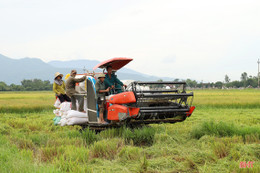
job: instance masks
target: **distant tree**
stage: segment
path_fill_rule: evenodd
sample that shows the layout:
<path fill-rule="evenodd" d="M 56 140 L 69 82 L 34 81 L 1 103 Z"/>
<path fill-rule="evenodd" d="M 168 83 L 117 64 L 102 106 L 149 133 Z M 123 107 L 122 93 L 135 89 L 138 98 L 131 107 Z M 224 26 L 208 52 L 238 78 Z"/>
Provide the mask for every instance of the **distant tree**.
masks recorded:
<path fill-rule="evenodd" d="M 189 87 L 193 88 L 197 86 L 197 82 L 195 80 L 187 79 L 186 82 Z"/>
<path fill-rule="evenodd" d="M 225 83 L 229 83 L 230 81 L 230 79 L 228 75 L 225 75 Z"/>
<path fill-rule="evenodd" d="M 252 77 L 251 77 L 247 79 L 246 84 L 247 88 L 249 86 L 256 88 L 254 87 L 257 87 L 258 83 L 257 80 Z"/>
<path fill-rule="evenodd" d="M 39 79 L 35 79 L 31 80 L 25 80 L 21 81 L 22 87 L 23 85 L 24 90 L 29 91 L 36 91 L 47 90 L 51 90 L 52 88 L 52 83 L 51 85 L 50 81 L 46 80 L 48 81 L 43 81 Z"/>
<path fill-rule="evenodd" d="M 47 90 L 52 90 L 53 87 L 49 80 L 45 80 L 44 82 L 43 80 L 44 88 L 42 89 Z"/>
<path fill-rule="evenodd" d="M 243 72 L 241 75 L 241 81 L 246 81 L 248 78 L 248 76 L 246 72 Z"/>
<path fill-rule="evenodd" d="M 1 81 L 0 84 L 0 91 L 9 91 L 10 89 L 8 85 L 4 82 Z"/>
<path fill-rule="evenodd" d="M 214 87 L 214 83 L 212 83 L 214 82 L 210 83 L 210 87 L 213 88 Z"/>
<path fill-rule="evenodd" d="M 222 88 L 223 84 L 221 81 L 217 81 L 215 84 L 215 87 L 218 88 Z"/>
<path fill-rule="evenodd" d="M 11 84 L 10 86 L 10 90 L 13 91 L 23 91 L 24 89 L 24 87 L 20 85 Z"/>
<path fill-rule="evenodd" d="M 239 88 L 243 86 L 243 83 L 239 81 L 233 81 L 229 83 L 228 82 L 227 87 Z"/>
<path fill-rule="evenodd" d="M 197 84 L 197 86 L 198 88 L 202 88 L 203 86 L 203 81 L 201 81 L 201 82 Z"/>
<path fill-rule="evenodd" d="M 163 87 L 163 85 L 161 84 L 157 84 L 153 85 L 150 85 L 150 88 L 153 88 L 158 89 Z M 157 80 L 157 82 L 164 82 L 162 81 L 164 80 L 161 79 Z"/>
<path fill-rule="evenodd" d="M 206 88 L 210 88 L 210 86 L 211 88 L 210 83 L 205 83 L 204 86 Z"/>
<path fill-rule="evenodd" d="M 246 87 L 246 82 L 248 78 L 248 76 L 246 72 L 243 72 L 241 75 L 241 81 L 243 82 L 243 86 Z"/>

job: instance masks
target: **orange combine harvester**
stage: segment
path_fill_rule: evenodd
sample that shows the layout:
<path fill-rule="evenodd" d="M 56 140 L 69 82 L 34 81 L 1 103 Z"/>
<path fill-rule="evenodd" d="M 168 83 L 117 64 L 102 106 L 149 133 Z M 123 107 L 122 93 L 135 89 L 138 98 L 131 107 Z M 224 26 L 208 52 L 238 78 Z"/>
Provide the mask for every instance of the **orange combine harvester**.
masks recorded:
<path fill-rule="evenodd" d="M 195 108 L 192 104 L 193 98 L 193 92 L 186 93 L 186 82 L 177 82 L 167 81 L 163 82 L 153 81 L 146 82 L 142 81 L 133 81 L 124 88 L 124 92 L 120 93 L 112 92 L 114 93 L 106 97 L 106 109 L 104 114 L 108 124 L 102 124 L 98 123 L 99 114 L 97 110 L 96 93 L 95 87 L 96 79 L 96 74 L 87 77 L 85 88 L 86 92 L 86 109 L 88 116 L 89 122 L 81 126 L 89 127 L 96 130 L 101 130 L 112 127 L 120 127 L 124 125 L 133 127 L 136 125 L 158 123 L 173 123 L 183 121 L 192 114 Z M 104 70 L 107 66 L 111 66 L 114 71 L 119 70 L 134 59 L 128 58 L 112 58 L 97 65 L 92 69 L 95 70 L 99 68 Z"/>

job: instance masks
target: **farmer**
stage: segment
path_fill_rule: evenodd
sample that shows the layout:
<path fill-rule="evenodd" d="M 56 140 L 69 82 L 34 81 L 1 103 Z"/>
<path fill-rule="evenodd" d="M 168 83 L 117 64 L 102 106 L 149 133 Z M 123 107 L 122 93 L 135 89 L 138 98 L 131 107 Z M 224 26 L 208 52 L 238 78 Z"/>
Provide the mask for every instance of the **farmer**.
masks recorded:
<path fill-rule="evenodd" d="M 107 66 L 106 71 L 107 69 L 107 74 L 105 76 L 105 81 L 106 87 L 110 87 L 114 92 L 115 90 L 115 93 L 121 93 L 122 91 L 122 86 L 126 87 L 126 85 L 125 85 L 118 79 L 116 75 L 112 73 L 112 66 Z"/>
<path fill-rule="evenodd" d="M 105 97 L 108 92 L 109 92 L 110 88 L 111 87 L 108 87 L 106 88 L 104 80 L 105 80 L 105 74 L 101 73 L 98 77 L 99 80 L 97 81 L 95 85 L 96 91 L 97 102 L 98 106 L 99 116 L 100 123 L 105 124 L 107 123 L 104 120 L 103 115 L 105 108 Z"/>
<path fill-rule="evenodd" d="M 53 84 L 53 90 L 55 93 L 55 94 L 59 99 L 61 103 L 65 101 L 71 102 L 71 99 L 66 95 L 65 90 L 65 84 L 63 80 L 62 81 L 63 74 L 62 74 L 58 72 L 57 73 L 56 71 L 55 76 Z"/>
<path fill-rule="evenodd" d="M 75 78 L 77 71 L 76 70 L 72 70 L 70 74 L 70 75 L 66 81 L 66 91 L 67 95 L 71 98 L 72 105 L 71 109 L 73 110 L 77 110 L 76 105 L 76 99 L 78 102 L 79 106 L 79 110 L 80 112 L 84 112 L 84 96 L 80 95 L 77 94 L 79 94 L 75 89 L 76 83 L 82 82 L 86 79 L 86 75 L 80 78 Z"/>

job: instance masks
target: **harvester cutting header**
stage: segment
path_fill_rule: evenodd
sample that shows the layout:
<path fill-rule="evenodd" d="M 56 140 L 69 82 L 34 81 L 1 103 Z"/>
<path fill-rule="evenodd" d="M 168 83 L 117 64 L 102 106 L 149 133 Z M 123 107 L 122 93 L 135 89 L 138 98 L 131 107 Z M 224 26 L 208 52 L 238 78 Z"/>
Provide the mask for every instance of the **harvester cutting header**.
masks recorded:
<path fill-rule="evenodd" d="M 193 98 L 193 92 L 186 93 L 186 82 L 155 82 L 134 81 L 126 86 L 121 81 L 116 78 L 115 72 L 123 67 L 134 59 L 128 58 L 112 58 L 97 65 L 92 69 L 95 70 L 99 68 L 103 70 L 103 73 L 94 73 L 87 76 L 86 80 L 79 83 L 76 89 L 85 99 L 84 109 L 88 118 L 88 121 L 80 124 L 95 129 L 100 129 L 110 127 L 119 127 L 123 125 L 127 125 L 132 126 L 140 124 L 163 123 L 173 123 L 184 120 L 191 115 L 195 108 L 192 104 Z M 97 82 L 102 82 L 106 83 L 106 88 L 98 87 Z M 105 123 L 100 123 L 100 114 L 104 116 Z M 106 69 L 108 74 L 104 74 Z M 81 76 L 77 74 L 77 78 Z M 105 78 L 105 81 L 100 78 Z M 107 92 L 106 95 L 102 92 Z"/>

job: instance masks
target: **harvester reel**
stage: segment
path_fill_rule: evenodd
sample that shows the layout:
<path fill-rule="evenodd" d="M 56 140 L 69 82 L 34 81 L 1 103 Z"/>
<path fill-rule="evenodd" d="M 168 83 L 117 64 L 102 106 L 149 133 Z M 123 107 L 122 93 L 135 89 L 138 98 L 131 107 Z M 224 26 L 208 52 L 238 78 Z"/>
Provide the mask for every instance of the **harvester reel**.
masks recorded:
<path fill-rule="evenodd" d="M 134 122 L 138 121 L 142 122 L 146 124 L 153 123 L 168 122 L 172 123 L 174 122 L 173 118 L 182 117 L 179 119 L 175 119 L 178 121 L 185 120 L 187 116 L 186 116 L 190 109 L 192 103 L 192 99 L 189 104 L 187 98 L 193 98 L 193 92 L 186 93 L 186 82 L 132 82 L 127 88 L 128 91 L 132 91 L 135 95 L 137 100 L 135 105 L 140 109 L 139 115 L 134 119 Z M 166 89 L 170 84 L 170 88 Z"/>

